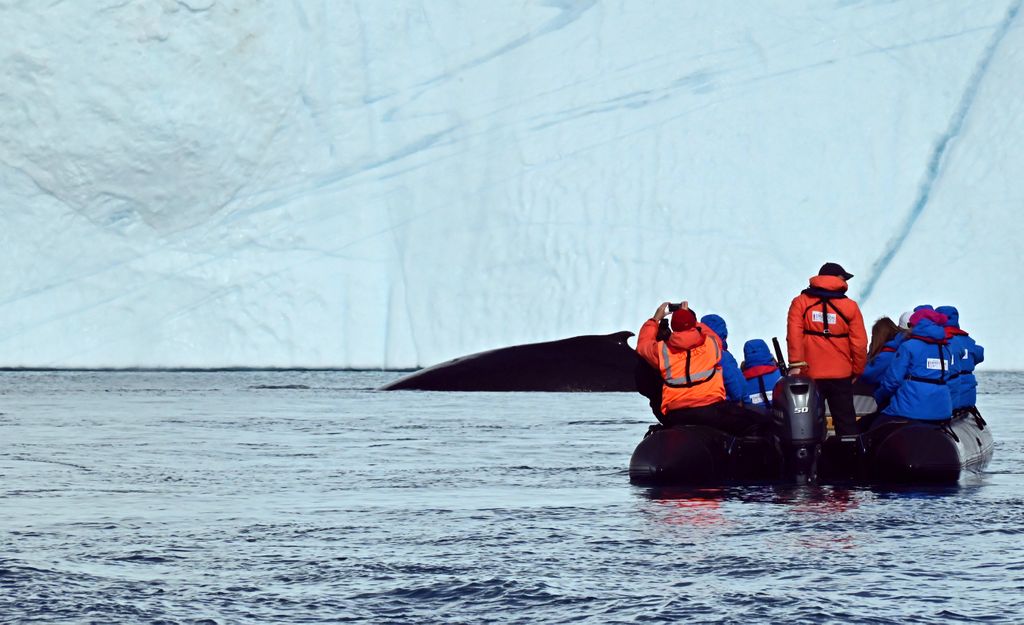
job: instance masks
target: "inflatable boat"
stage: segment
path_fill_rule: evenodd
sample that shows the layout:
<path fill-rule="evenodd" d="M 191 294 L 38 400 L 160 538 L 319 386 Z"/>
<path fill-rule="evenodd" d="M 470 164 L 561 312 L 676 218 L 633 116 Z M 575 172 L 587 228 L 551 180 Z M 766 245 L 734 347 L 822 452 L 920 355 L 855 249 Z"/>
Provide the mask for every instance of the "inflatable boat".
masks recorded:
<path fill-rule="evenodd" d="M 829 434 L 824 405 L 813 379 L 791 375 L 781 378 L 773 390 L 772 423 L 758 432 L 737 436 L 703 425 L 688 425 L 653 428 L 637 446 L 630 460 L 629 473 L 631 482 L 644 485 L 723 485 L 743 483 L 804 483 L 819 482 L 910 483 L 949 483 L 958 481 L 962 471 L 980 469 L 992 456 L 993 442 L 991 430 L 979 413 L 962 412 L 945 421 L 925 421 L 882 419 L 859 435 L 840 438 Z"/>
<path fill-rule="evenodd" d="M 818 469 L 821 481 L 859 481 L 875 483 L 956 483 L 963 470 L 976 470 L 982 468 L 992 456 L 993 438 L 989 426 L 979 413 L 960 411 L 952 419 L 941 421 L 887 420 L 872 426 L 861 435 L 844 439 L 833 436 L 824 441 Z"/>

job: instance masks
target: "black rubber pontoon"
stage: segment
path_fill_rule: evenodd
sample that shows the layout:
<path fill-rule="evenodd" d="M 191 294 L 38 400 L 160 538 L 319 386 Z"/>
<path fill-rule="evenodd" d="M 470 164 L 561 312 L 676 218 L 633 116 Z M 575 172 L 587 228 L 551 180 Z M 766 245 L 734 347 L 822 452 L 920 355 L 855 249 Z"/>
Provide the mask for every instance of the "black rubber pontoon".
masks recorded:
<path fill-rule="evenodd" d="M 993 441 L 991 430 L 980 415 L 964 411 L 948 420 L 934 422 L 909 420 L 883 421 L 852 440 L 840 441 L 834 437 L 825 442 L 820 470 L 822 478 L 828 481 L 843 480 L 864 481 L 874 483 L 955 483 L 964 470 L 980 469 L 992 457 Z"/>
<path fill-rule="evenodd" d="M 963 470 L 979 469 L 991 458 L 993 446 L 991 430 L 978 414 L 964 412 L 946 421 L 880 420 L 863 434 L 846 437 L 827 436 L 824 405 L 813 381 L 803 376 L 784 376 L 773 389 L 773 425 L 760 433 L 744 436 L 735 436 L 705 425 L 687 425 L 656 428 L 638 444 L 631 457 L 629 471 L 631 483 L 647 485 L 718 485 L 773 482 L 792 483 L 827 482 L 913 483 L 952 483 L 958 480 Z"/>
<path fill-rule="evenodd" d="M 774 424 L 762 431 L 743 436 L 732 435 L 705 425 L 680 425 L 653 429 L 635 449 L 630 462 L 630 478 L 633 483 L 660 485 L 682 484 L 705 485 L 744 482 L 771 482 L 784 481 L 806 483 L 815 479 L 817 461 L 826 432 L 823 407 L 813 381 L 807 377 L 789 376 L 778 381 L 773 391 Z"/>

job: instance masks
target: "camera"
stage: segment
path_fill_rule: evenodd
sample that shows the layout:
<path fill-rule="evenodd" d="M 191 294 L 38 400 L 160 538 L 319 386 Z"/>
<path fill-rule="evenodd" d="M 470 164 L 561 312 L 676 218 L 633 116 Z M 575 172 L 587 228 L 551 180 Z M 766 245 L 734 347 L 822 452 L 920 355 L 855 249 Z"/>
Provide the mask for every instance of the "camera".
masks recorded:
<path fill-rule="evenodd" d="M 667 308 L 668 312 L 672 313 L 678 310 L 682 307 L 682 303 L 670 303 Z"/>

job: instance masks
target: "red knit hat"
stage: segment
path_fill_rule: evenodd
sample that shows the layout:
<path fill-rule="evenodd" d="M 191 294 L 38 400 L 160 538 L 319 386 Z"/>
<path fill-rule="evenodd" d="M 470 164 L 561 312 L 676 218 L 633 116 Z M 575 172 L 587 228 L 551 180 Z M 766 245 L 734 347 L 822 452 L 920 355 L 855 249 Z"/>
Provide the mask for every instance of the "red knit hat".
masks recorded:
<path fill-rule="evenodd" d="M 679 308 L 672 313 L 670 325 L 672 331 L 680 332 L 694 328 L 696 324 L 697 320 L 696 314 L 692 310 Z"/>

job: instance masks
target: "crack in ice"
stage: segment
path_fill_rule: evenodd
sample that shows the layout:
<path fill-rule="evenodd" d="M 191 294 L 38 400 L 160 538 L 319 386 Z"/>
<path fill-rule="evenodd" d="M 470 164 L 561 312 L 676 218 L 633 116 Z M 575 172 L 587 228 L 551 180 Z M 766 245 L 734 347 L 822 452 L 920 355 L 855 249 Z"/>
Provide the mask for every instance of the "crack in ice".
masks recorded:
<path fill-rule="evenodd" d="M 931 199 L 931 193 L 943 172 L 942 165 L 951 143 L 960 133 L 975 101 L 981 85 L 998 48 L 1017 16 L 1024 0 L 1017 0 L 1010 7 L 982 54 L 966 84 L 957 107 L 954 111 L 946 130 L 939 138 L 932 151 L 916 198 L 909 213 L 896 233 L 889 241 L 879 257 L 873 264 L 859 299 L 862 305 L 868 301 L 881 277 L 908 237 L 911 231 Z"/>

